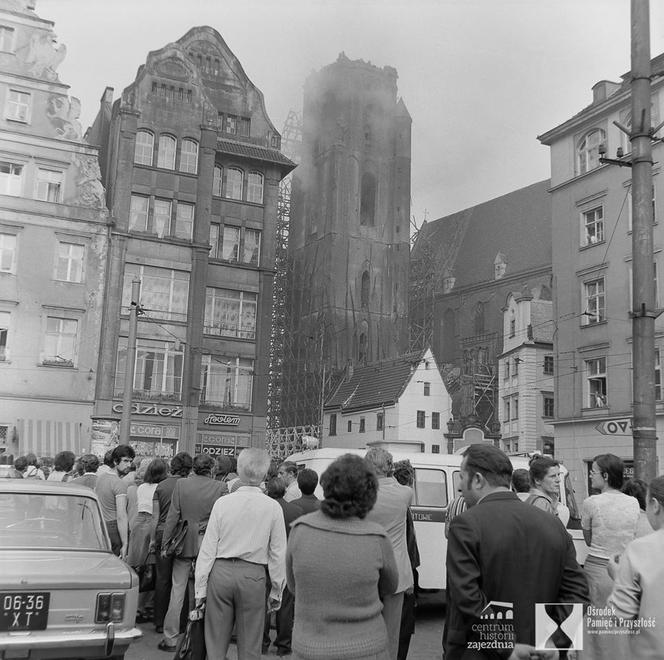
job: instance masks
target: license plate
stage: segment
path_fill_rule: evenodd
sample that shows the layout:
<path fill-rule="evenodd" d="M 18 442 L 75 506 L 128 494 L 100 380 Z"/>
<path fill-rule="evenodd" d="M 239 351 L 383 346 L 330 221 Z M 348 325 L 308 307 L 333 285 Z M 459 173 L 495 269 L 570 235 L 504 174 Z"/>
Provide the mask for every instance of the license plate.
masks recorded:
<path fill-rule="evenodd" d="M 43 630 L 47 628 L 50 594 L 49 592 L 0 592 L 0 631 L 7 632 L 33 630 Z"/>

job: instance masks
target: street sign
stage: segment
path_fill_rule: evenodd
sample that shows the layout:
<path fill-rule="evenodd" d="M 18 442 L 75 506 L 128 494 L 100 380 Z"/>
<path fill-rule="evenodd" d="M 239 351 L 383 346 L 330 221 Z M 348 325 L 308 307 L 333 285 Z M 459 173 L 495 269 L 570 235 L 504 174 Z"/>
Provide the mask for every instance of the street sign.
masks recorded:
<path fill-rule="evenodd" d="M 595 426 L 596 430 L 605 435 L 632 435 L 632 418 L 624 418 L 622 419 L 609 420 L 600 423 Z"/>

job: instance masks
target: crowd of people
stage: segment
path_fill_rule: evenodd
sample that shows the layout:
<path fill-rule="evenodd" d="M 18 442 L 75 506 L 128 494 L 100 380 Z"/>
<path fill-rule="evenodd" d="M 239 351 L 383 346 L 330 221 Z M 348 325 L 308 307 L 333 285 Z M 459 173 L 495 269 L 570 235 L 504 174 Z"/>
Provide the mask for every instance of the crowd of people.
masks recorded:
<path fill-rule="evenodd" d="M 276 462 L 264 450 L 248 448 L 237 457 L 177 454 L 169 462 L 160 458 L 137 458 L 131 445 L 118 445 L 101 459 L 91 454 L 59 453 L 51 464 L 41 462 L 32 454 L 15 459 L 12 478 L 70 481 L 95 489 L 114 553 L 142 574 L 150 564 L 155 572 L 154 585 L 140 594 L 136 622 L 153 624 L 162 637 L 158 648 L 174 653 L 192 608 L 204 613 L 207 658 L 224 658 L 234 637 L 240 659 L 258 659 L 273 646 L 279 656 L 316 660 L 351 658 L 405 660 L 414 628 L 414 611 L 419 557 L 412 514 L 414 472 L 407 460 L 396 463 L 386 449 L 370 448 L 364 457 L 348 454 L 339 457 L 321 475 L 290 462 Z M 513 470 L 508 456 L 490 444 L 468 446 L 460 468 L 459 496 L 449 505 L 446 526 L 447 613 L 443 639 L 445 659 L 558 657 L 556 651 L 536 649 L 536 603 L 579 603 L 611 616 L 613 624 L 651 618 L 664 624 L 662 552 L 664 548 L 664 476 L 646 484 L 636 479 L 623 483 L 623 462 L 611 453 L 595 456 L 590 473 L 594 493 L 582 502 L 581 525 L 589 553 L 581 569 L 566 525 L 571 512 L 559 502 L 560 464 L 550 457 L 535 456 L 527 470 Z M 664 658 L 664 635 L 655 628 L 636 627 L 629 635 L 584 634 L 583 659 Z M 508 653 L 481 645 L 480 624 L 494 603 L 511 603 L 513 630 Z M 320 482 L 323 500 L 315 495 Z"/>

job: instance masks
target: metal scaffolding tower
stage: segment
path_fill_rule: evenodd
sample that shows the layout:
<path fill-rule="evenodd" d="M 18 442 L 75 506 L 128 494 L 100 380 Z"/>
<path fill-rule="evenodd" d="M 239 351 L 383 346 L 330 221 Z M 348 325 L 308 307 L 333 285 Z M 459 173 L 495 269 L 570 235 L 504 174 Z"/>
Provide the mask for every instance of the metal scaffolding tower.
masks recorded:
<path fill-rule="evenodd" d="M 293 386 L 289 376 L 294 372 L 297 344 L 292 335 L 292 319 L 295 293 L 292 288 L 298 277 L 293 271 L 293 264 L 288 254 L 288 244 L 291 204 L 292 173 L 281 181 L 279 190 L 275 256 L 275 269 L 270 346 L 268 397 L 267 438 L 267 448 L 273 455 L 282 457 L 298 449 L 303 435 L 317 435 L 317 428 L 310 426 L 309 421 L 303 422 L 298 429 L 291 423 L 292 413 L 284 409 L 285 395 Z M 282 133 L 282 152 L 296 163 L 300 162 L 302 139 L 302 116 L 292 109 L 286 119 Z M 305 390 L 310 383 L 301 383 Z"/>
<path fill-rule="evenodd" d="M 427 223 L 426 219 L 418 229 L 412 221 L 415 230 L 411 236 L 410 280 L 409 291 L 409 351 L 413 352 L 423 350 L 433 346 L 434 324 L 434 310 L 438 284 L 436 274 L 436 256 L 425 236 Z"/>

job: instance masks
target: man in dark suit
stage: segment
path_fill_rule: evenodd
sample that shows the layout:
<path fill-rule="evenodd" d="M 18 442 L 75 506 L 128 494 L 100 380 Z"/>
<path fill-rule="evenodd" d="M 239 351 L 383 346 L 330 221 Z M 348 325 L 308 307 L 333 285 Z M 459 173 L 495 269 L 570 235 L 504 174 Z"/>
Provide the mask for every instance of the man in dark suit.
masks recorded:
<path fill-rule="evenodd" d="M 206 453 L 196 455 L 193 461 L 193 474 L 178 480 L 175 485 L 163 532 L 163 548 L 174 533 L 176 526 L 180 520 L 186 520 L 188 524 L 187 531 L 181 554 L 173 559 L 171 595 L 168 610 L 165 616 L 163 626 L 163 638 L 157 647 L 165 651 L 175 651 L 180 627 L 180 613 L 185 600 L 193 560 L 197 557 L 213 506 L 220 497 L 229 492 L 226 483 L 213 479 L 212 472 L 215 460 Z"/>
<path fill-rule="evenodd" d="M 303 514 L 314 512 L 320 508 L 320 500 L 313 494 L 318 484 L 318 476 L 317 472 L 311 469 L 305 468 L 298 473 L 297 478 L 297 484 L 302 494 L 300 498 L 294 499 L 291 503 L 297 506 L 301 509 Z"/>
<path fill-rule="evenodd" d="M 460 470 L 461 474 L 460 490 L 469 506 L 468 510 L 453 519 L 450 526 L 447 555 L 448 602 L 446 626 L 444 638 L 445 660 L 509 658 L 515 660 L 532 657 L 535 640 L 535 603 L 587 603 L 589 599 L 586 579 L 577 562 L 572 540 L 562 525 L 546 513 L 523 503 L 510 489 L 512 464 L 504 453 L 491 445 L 475 444 L 466 449 Z M 513 632 L 511 648 L 498 650 L 479 646 L 483 611 L 493 602 L 512 607 L 513 618 L 508 625 Z M 546 652 L 540 651 L 538 657 L 547 658 Z"/>

